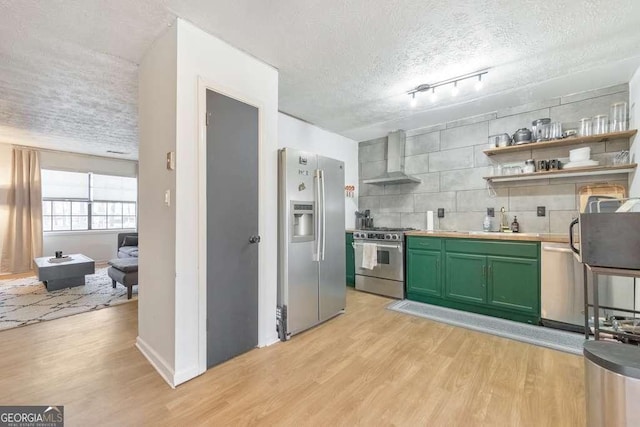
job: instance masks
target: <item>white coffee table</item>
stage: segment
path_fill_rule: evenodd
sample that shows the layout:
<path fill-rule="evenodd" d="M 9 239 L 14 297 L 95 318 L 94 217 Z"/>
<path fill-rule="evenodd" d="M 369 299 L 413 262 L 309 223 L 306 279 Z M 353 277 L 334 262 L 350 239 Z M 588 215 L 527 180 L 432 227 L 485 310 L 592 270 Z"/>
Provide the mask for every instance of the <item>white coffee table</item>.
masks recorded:
<path fill-rule="evenodd" d="M 48 291 L 78 286 L 85 285 L 85 275 L 95 273 L 95 263 L 93 259 L 81 254 L 71 254 L 68 261 L 56 262 L 49 262 L 54 257 L 42 257 L 33 259 L 36 265 L 36 272 L 38 279 L 44 283 Z"/>

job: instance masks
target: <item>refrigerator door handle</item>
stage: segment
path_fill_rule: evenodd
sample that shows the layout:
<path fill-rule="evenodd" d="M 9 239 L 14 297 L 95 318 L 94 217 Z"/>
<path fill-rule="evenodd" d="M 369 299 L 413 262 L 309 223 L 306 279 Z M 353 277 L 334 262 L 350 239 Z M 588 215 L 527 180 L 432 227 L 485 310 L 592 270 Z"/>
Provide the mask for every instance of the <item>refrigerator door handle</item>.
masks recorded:
<path fill-rule="evenodd" d="M 322 226 L 321 219 L 322 210 L 321 203 L 321 171 L 318 169 L 316 169 L 314 178 L 315 184 L 316 209 L 315 216 L 315 246 L 314 261 L 321 261 L 321 231 L 322 233 L 321 226 Z"/>
<path fill-rule="evenodd" d="M 322 244 L 321 259 L 323 262 L 325 258 L 326 240 L 326 210 L 325 187 L 324 170 L 320 170 L 321 195 L 322 203 L 321 210 L 322 232 L 321 236 L 322 238 Z"/>

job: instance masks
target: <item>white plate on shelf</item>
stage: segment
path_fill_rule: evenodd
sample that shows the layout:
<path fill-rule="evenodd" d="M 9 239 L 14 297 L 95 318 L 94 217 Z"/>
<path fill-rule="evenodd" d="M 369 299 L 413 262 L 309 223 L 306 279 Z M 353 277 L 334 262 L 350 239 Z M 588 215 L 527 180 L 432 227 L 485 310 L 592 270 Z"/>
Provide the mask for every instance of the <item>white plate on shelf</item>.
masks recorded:
<path fill-rule="evenodd" d="M 591 160 L 583 160 L 585 161 L 581 161 L 571 162 L 567 163 L 562 166 L 563 169 L 570 169 L 575 168 L 592 167 L 597 166 L 599 165 L 599 161 Z"/>

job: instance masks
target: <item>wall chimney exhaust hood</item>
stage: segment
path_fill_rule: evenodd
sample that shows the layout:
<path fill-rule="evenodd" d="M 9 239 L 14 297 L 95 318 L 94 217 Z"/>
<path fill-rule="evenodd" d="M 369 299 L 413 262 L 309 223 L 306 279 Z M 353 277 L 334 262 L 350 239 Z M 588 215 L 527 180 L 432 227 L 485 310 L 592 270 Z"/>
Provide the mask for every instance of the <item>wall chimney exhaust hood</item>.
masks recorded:
<path fill-rule="evenodd" d="M 405 174 L 404 169 L 406 133 L 402 130 L 398 130 L 388 135 L 387 150 L 387 165 L 386 172 L 381 176 L 375 178 L 363 180 L 363 184 L 387 185 L 392 184 L 415 183 L 421 183 L 422 179 Z"/>

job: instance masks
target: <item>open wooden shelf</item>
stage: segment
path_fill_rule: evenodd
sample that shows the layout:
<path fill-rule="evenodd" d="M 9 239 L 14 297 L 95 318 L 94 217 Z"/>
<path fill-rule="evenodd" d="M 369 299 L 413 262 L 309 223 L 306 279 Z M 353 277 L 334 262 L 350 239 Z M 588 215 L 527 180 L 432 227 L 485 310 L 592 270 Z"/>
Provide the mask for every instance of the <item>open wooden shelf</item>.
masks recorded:
<path fill-rule="evenodd" d="M 630 164 L 610 166 L 596 166 L 592 167 L 576 168 L 537 172 L 531 173 L 525 173 L 513 175 L 489 176 L 483 178 L 490 182 L 504 182 L 530 180 L 563 178 L 572 177 L 584 176 L 607 175 L 627 173 L 631 173 L 636 169 L 637 164 Z"/>
<path fill-rule="evenodd" d="M 529 150 L 534 149 L 549 148 L 575 145 L 587 143 L 595 143 L 618 139 L 632 138 L 637 133 L 637 129 L 582 137 L 572 137 L 560 139 L 516 145 L 512 145 L 505 147 L 500 147 L 484 150 L 484 153 L 489 156 Z"/>

